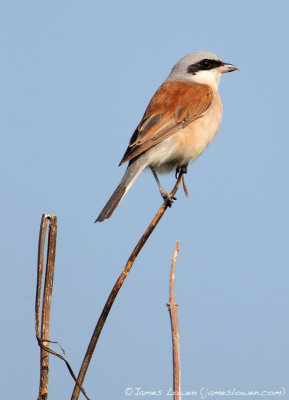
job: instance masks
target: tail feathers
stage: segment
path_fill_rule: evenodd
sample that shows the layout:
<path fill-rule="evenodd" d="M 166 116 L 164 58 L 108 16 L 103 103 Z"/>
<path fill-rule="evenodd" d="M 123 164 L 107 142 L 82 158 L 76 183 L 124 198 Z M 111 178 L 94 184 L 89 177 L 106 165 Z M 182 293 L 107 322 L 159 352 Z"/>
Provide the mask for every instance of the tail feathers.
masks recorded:
<path fill-rule="evenodd" d="M 120 183 L 110 198 L 98 217 L 94 222 L 101 222 L 109 218 L 117 207 L 124 196 L 142 171 L 146 167 L 146 163 L 140 158 L 129 164 L 123 177 Z"/>

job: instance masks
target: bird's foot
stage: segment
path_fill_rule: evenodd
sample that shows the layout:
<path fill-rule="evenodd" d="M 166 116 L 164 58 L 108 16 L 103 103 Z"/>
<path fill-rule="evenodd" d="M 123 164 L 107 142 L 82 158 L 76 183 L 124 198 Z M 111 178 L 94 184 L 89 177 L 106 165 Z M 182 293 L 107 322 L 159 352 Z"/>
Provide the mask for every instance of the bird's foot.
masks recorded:
<path fill-rule="evenodd" d="M 162 191 L 161 192 L 161 193 L 163 200 L 167 203 L 168 207 L 171 207 L 175 199 L 176 200 L 178 199 L 174 196 L 171 196 L 166 192 L 164 190 Z"/>
<path fill-rule="evenodd" d="M 175 178 L 178 179 L 182 171 L 183 174 L 185 174 L 187 173 L 187 166 L 178 167 L 180 166 L 176 167 Z"/>

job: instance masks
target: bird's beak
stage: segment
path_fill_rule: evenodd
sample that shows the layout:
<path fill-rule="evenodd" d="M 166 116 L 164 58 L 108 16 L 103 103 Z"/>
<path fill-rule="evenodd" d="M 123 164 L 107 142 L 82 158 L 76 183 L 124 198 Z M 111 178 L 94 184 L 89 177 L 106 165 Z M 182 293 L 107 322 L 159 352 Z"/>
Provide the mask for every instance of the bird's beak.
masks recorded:
<path fill-rule="evenodd" d="M 239 70 L 237 69 L 239 68 L 234 65 L 228 63 L 224 63 L 219 67 L 217 68 L 220 73 L 224 73 L 231 72 L 237 70 Z"/>

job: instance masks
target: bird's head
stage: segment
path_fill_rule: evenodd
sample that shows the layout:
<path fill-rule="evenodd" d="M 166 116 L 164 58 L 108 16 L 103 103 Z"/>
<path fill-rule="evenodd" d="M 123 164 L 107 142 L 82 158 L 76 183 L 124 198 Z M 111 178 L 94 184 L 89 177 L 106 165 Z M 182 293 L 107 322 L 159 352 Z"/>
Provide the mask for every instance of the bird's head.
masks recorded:
<path fill-rule="evenodd" d="M 210 52 L 204 51 L 199 51 L 194 53 L 189 54 L 184 57 L 176 63 L 167 79 L 168 80 L 172 80 L 191 81 L 205 84 L 217 87 L 219 83 L 221 77 L 223 73 L 230 72 L 238 69 L 237 67 L 229 63 L 224 62 L 216 55 Z"/>

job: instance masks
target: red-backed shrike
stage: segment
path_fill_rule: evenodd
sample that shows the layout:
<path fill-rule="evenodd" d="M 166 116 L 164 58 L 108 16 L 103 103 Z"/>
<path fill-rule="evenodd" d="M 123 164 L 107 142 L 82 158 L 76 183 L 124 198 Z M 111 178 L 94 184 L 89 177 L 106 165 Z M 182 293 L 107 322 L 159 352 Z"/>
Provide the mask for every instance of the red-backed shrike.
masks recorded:
<path fill-rule="evenodd" d="M 124 196 L 141 172 L 146 168 L 151 169 L 158 184 L 162 197 L 171 205 L 173 199 L 164 191 L 160 184 L 156 172 L 165 173 L 176 169 L 186 171 L 188 164 L 194 161 L 206 148 L 211 141 L 215 139 L 222 119 L 222 103 L 218 91 L 218 85 L 222 74 L 236 70 L 236 66 L 223 62 L 213 53 L 202 51 L 186 55 L 175 65 L 167 78 L 157 91 L 151 100 L 140 123 L 131 137 L 128 147 L 119 165 L 129 161 L 129 164 L 121 181 L 95 222 L 100 222 L 110 217 Z"/>

